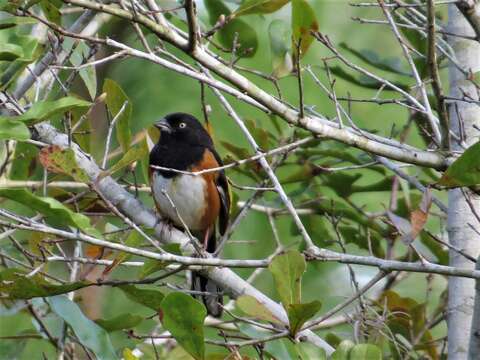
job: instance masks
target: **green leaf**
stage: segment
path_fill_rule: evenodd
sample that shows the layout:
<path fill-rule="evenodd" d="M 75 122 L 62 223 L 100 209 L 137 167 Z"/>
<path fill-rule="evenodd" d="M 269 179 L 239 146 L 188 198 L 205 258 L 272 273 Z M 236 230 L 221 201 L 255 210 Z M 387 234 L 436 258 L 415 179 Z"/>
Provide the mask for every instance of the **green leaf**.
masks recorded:
<path fill-rule="evenodd" d="M 237 44 L 239 44 L 239 48 L 237 49 L 236 54 L 242 57 L 252 57 L 255 53 L 258 47 L 258 42 L 257 35 L 253 27 L 252 27 L 246 22 L 240 19 L 234 18 L 229 18 L 228 23 L 217 32 L 217 36 L 222 46 L 231 50 L 235 39 L 235 33 L 238 33 L 238 39 Z M 215 25 L 220 16 L 226 16 L 230 15 L 230 10 L 220 0 L 205 0 L 205 5 L 208 12 L 211 25 Z"/>
<path fill-rule="evenodd" d="M 23 51 L 22 47 L 15 44 L 6 43 L 2 41 L 2 43 L 0 43 L 0 61 L 12 61 L 23 56 Z"/>
<path fill-rule="evenodd" d="M 304 304 L 290 304 L 287 308 L 287 312 L 289 320 L 290 330 L 292 337 L 296 335 L 306 321 L 313 317 L 321 308 L 321 301 L 314 301 Z"/>
<path fill-rule="evenodd" d="M 349 359 L 354 360 L 382 360 L 382 353 L 379 347 L 375 345 L 371 344 L 358 344 L 353 347 L 350 351 L 349 355 Z"/>
<path fill-rule="evenodd" d="M 144 261 L 144 265 L 140 268 L 139 276 L 140 280 L 145 278 L 151 274 L 163 269 L 168 265 L 168 263 L 161 261 L 153 259 L 147 259 Z"/>
<path fill-rule="evenodd" d="M 245 122 L 246 125 L 249 130 L 254 137 L 258 144 L 263 150 L 267 150 L 269 146 L 269 140 L 271 136 L 271 134 L 266 130 L 260 126 L 257 126 L 257 124 L 254 120 L 250 119 L 246 119 Z"/>
<path fill-rule="evenodd" d="M 32 125 L 39 122 L 46 120 L 57 114 L 61 114 L 74 109 L 82 109 L 90 107 L 92 103 L 76 98 L 67 96 L 57 100 L 51 101 L 40 101 L 33 104 L 31 108 L 27 110 L 24 114 L 10 117 L 6 116 L 0 116 L 0 121 L 7 119 L 22 121 L 28 125 Z"/>
<path fill-rule="evenodd" d="M 32 36 L 24 35 L 20 35 L 15 33 L 10 36 L 9 41 L 14 44 L 22 47 L 23 53 L 22 57 L 16 60 L 15 63 L 19 62 L 22 63 L 29 63 L 34 61 L 39 54 L 40 56 L 41 50 L 38 44 L 38 39 Z"/>
<path fill-rule="evenodd" d="M 124 252 L 119 252 L 114 259 L 112 263 L 104 269 L 103 274 L 104 276 L 110 272 L 120 264 L 126 261 L 132 257 L 132 254 Z M 138 247 L 142 243 L 144 239 L 142 235 L 136 230 L 132 230 L 125 241 L 124 245 L 131 247 Z"/>
<path fill-rule="evenodd" d="M 306 0 L 292 0 L 292 31 L 294 44 L 292 48 L 296 49 L 296 44 L 300 43 L 300 57 L 303 57 L 307 52 L 313 40 L 313 36 L 309 33 L 312 31 L 318 31 L 318 23 L 313 9 Z"/>
<path fill-rule="evenodd" d="M 67 293 L 90 285 L 91 283 L 87 281 L 82 281 L 69 284 L 59 285 L 53 284 L 49 282 L 38 273 L 32 276 L 27 276 L 27 273 L 23 270 L 14 268 L 10 268 L 0 272 L 0 291 L 1 297 L 5 297 L 12 300 L 21 299 L 29 299 L 37 297 L 47 297 Z"/>
<path fill-rule="evenodd" d="M 144 146 L 138 145 L 140 146 L 135 146 L 130 148 L 122 157 L 119 161 L 118 161 L 105 172 L 106 173 L 101 175 L 104 176 L 110 175 L 122 169 L 135 162 L 144 158 L 144 157 L 148 157 L 148 148 Z"/>
<path fill-rule="evenodd" d="M 276 255 L 268 267 L 274 278 L 276 289 L 280 297 L 282 304 L 286 309 L 291 304 L 297 304 L 301 302 L 301 278 L 306 268 L 306 263 L 302 255 L 296 250 L 290 250 L 277 256 Z"/>
<path fill-rule="evenodd" d="M 291 29 L 285 21 L 277 19 L 270 23 L 268 31 L 269 35 L 270 45 L 272 60 L 272 66 L 273 70 L 272 75 L 277 78 L 280 78 L 290 74 L 293 68 L 293 65 L 291 55 L 291 40 L 292 36 Z"/>
<path fill-rule="evenodd" d="M 13 43 L 22 47 L 23 51 L 22 57 L 16 59 L 16 60 L 9 64 L 7 68 L 1 71 L 0 80 L 0 89 L 6 88 L 25 68 L 28 64 L 36 60 L 41 54 L 41 45 L 40 47 L 36 38 L 29 36 L 14 34 L 12 34 L 9 41 Z"/>
<path fill-rule="evenodd" d="M 81 78 L 87 89 L 91 99 L 95 99 L 97 91 L 97 81 L 96 70 L 95 66 L 90 66 L 79 69 L 79 74 Z M 90 49 L 85 42 L 79 42 L 75 49 L 71 54 L 70 61 L 73 66 L 79 66 L 86 62 L 90 54 Z M 73 46 L 73 39 L 68 38 L 69 41 L 71 41 Z"/>
<path fill-rule="evenodd" d="M 480 163 L 478 160 L 480 156 L 480 142 L 478 142 L 466 149 L 464 153 L 450 165 L 439 181 L 439 185 L 450 187 L 471 186 L 480 184 Z"/>
<path fill-rule="evenodd" d="M 117 287 L 122 290 L 129 299 L 140 304 L 145 306 L 155 311 L 159 311 L 164 295 L 160 291 L 142 288 L 137 287 L 133 285 L 122 285 Z"/>
<path fill-rule="evenodd" d="M 237 307 L 241 310 L 246 314 L 255 318 L 273 323 L 282 324 L 282 321 L 275 317 L 265 305 L 260 302 L 252 296 L 244 295 L 237 298 L 236 303 Z"/>
<path fill-rule="evenodd" d="M 276 11 L 288 3 L 291 0 L 244 0 L 241 5 L 237 8 L 233 14 L 235 16 L 240 16 L 250 14 L 264 14 L 271 13 Z"/>
<path fill-rule="evenodd" d="M 0 30 L 10 28 L 19 25 L 29 25 L 37 23 L 38 22 L 34 19 L 29 17 L 15 16 L 9 16 L 2 19 L 0 19 Z"/>
<path fill-rule="evenodd" d="M 76 160 L 75 153 L 72 148 L 62 148 L 56 145 L 52 145 L 41 149 L 39 155 L 39 159 L 42 165 L 50 172 L 64 174 L 70 176 L 80 182 L 89 183 L 90 179 L 87 173 L 79 167 Z"/>
<path fill-rule="evenodd" d="M 153 259 L 145 259 L 144 264 L 140 269 L 139 276 L 140 279 L 144 279 L 149 275 L 157 271 L 164 269 L 170 262 L 161 261 Z M 176 243 L 169 244 L 163 245 L 163 249 L 168 252 L 177 255 L 182 255 L 180 247 L 180 244 Z"/>
<path fill-rule="evenodd" d="M 61 14 L 59 8 L 56 6 L 61 6 L 61 2 L 58 4 L 54 4 L 57 2 L 53 0 L 41 0 L 40 3 L 41 8 L 45 16 L 49 21 L 61 26 Z"/>
<path fill-rule="evenodd" d="M 404 70 L 398 57 L 382 58 L 375 52 L 368 49 L 356 50 L 352 48 L 346 43 L 342 42 L 340 46 L 360 59 L 373 66 L 376 68 L 398 74 L 410 76 L 410 74 Z"/>
<path fill-rule="evenodd" d="M 90 220 L 88 217 L 82 214 L 74 212 L 58 201 L 54 198 L 37 196 L 24 189 L 17 189 L 10 188 L 6 189 L 0 189 L 0 196 L 22 204 L 33 210 L 41 213 L 46 216 L 47 222 L 57 225 L 64 226 L 66 225 L 78 228 L 87 234 L 98 238 L 102 238 L 101 233 L 91 225 Z"/>
<path fill-rule="evenodd" d="M 180 292 L 175 292 L 167 295 L 161 304 L 162 316 L 161 320 L 163 325 L 173 336 L 182 347 L 191 355 L 196 359 L 205 359 L 204 333 L 203 324 L 207 313 L 205 308 L 201 303 L 190 296 Z"/>
<path fill-rule="evenodd" d="M 94 321 L 104 329 L 109 332 L 111 332 L 125 329 L 129 329 L 134 327 L 141 323 L 144 319 L 142 316 L 130 314 L 130 313 L 119 315 L 113 318 L 109 319 L 99 319 Z"/>
<path fill-rule="evenodd" d="M 352 341 L 348 340 L 343 340 L 332 355 L 330 360 L 349 360 L 349 354 L 351 350 L 355 345 Z"/>
<path fill-rule="evenodd" d="M 110 79 L 106 79 L 103 86 L 103 92 L 107 92 L 106 103 L 113 120 L 119 112 L 126 102 L 124 110 L 116 122 L 116 133 L 117 139 L 123 151 L 126 152 L 130 147 L 131 140 L 130 121 L 132 113 L 132 103 L 120 86 L 114 81 Z"/>
<path fill-rule="evenodd" d="M 11 169 L 9 174 L 9 178 L 13 180 L 24 180 L 30 177 L 32 171 L 35 167 L 35 161 L 37 154 L 37 149 L 34 145 L 22 142 L 18 142 L 15 147 L 15 150 Z"/>
<path fill-rule="evenodd" d="M 54 296 L 56 297 L 46 298 L 52 310 L 70 326 L 78 339 L 83 345 L 93 351 L 97 359 L 102 360 L 111 360 L 118 359 L 110 340 L 108 333 L 103 329 L 85 316 L 81 311 L 77 304 L 71 301 L 65 296 Z"/>
<path fill-rule="evenodd" d="M 22 122 L 9 119 L 0 120 L 0 139 L 9 139 L 23 141 L 30 139 L 31 135 L 29 130 L 27 126 Z"/>

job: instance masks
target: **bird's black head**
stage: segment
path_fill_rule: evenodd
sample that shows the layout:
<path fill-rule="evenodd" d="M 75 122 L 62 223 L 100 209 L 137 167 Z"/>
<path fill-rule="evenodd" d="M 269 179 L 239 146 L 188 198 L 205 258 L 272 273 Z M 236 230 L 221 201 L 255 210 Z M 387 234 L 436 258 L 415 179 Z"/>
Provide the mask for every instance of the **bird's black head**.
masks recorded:
<path fill-rule="evenodd" d="M 188 144 L 195 146 L 205 146 L 210 147 L 212 143 L 210 136 L 206 130 L 199 121 L 192 115 L 184 113 L 172 113 L 155 123 L 155 126 L 161 131 L 160 142 L 170 142 L 170 141 Z"/>

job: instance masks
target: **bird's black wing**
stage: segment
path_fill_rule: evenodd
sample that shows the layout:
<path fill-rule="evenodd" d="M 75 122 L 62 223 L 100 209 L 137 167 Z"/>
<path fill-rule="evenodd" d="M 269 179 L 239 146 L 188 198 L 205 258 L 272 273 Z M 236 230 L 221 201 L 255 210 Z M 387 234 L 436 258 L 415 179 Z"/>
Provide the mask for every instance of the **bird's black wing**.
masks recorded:
<path fill-rule="evenodd" d="M 219 175 L 216 181 L 216 185 L 218 192 L 220 196 L 221 204 L 219 218 L 219 231 L 222 236 L 227 228 L 229 220 L 229 214 L 231 202 L 228 181 L 226 176 L 224 170 L 220 170 Z M 219 166 L 223 166 L 223 163 L 219 155 L 213 147 L 210 149 L 219 165 Z"/>

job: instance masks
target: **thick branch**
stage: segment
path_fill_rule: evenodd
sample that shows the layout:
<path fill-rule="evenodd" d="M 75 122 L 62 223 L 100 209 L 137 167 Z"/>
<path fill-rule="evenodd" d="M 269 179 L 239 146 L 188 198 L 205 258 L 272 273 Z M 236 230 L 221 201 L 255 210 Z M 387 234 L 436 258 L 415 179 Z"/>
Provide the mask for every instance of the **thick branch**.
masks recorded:
<path fill-rule="evenodd" d="M 205 67 L 231 83 L 261 104 L 291 124 L 302 127 L 318 135 L 333 139 L 369 152 L 400 161 L 443 170 L 448 164 L 445 158 L 441 155 L 404 146 L 399 143 L 365 132 L 360 133 L 352 128 L 339 128 L 339 125 L 317 116 L 307 116 L 300 118 L 298 112 L 260 88 L 228 66 L 215 58 L 206 49 L 199 49 L 191 56 Z M 139 14 L 134 15 L 129 12 L 114 6 L 101 4 L 86 0 L 64 0 L 64 2 L 86 8 L 111 14 L 130 21 L 136 22 L 145 26 L 151 30 L 160 38 L 170 43 L 183 51 L 188 52 L 188 40 L 176 32 L 169 26 L 158 24 L 147 17 Z"/>
<path fill-rule="evenodd" d="M 480 6 L 476 0 L 459 0 L 455 3 L 457 7 L 465 17 L 475 32 L 477 41 L 480 41 Z"/>
<path fill-rule="evenodd" d="M 98 181 L 101 172 L 99 168 L 76 144 L 71 144 L 75 153 L 78 166 L 85 170 L 91 181 L 96 183 L 96 189 L 116 207 L 136 223 L 153 229 L 157 237 L 164 243 L 179 243 L 184 252 L 193 252 L 190 240 L 184 233 L 160 221 L 153 212 L 148 209 L 138 200 L 110 177 L 105 177 Z M 253 296 L 268 308 L 273 314 L 287 325 L 288 319 L 283 307 L 259 291 L 228 268 L 216 267 L 202 270 L 203 273 L 222 287 L 224 291 L 234 298 L 244 294 Z M 39 139 L 46 143 L 53 144 L 66 148 L 69 144 L 67 135 L 59 133 L 55 128 L 48 124 L 38 124 L 36 128 Z M 329 354 L 333 353 L 333 348 L 311 331 L 305 331 L 298 335 L 322 348 Z"/>
<path fill-rule="evenodd" d="M 470 340 L 469 349 L 469 359 L 473 359 L 480 354 L 480 280 L 476 280 L 475 291 L 475 300 L 472 321 Z M 476 270 L 480 270 L 480 257 L 479 257 L 476 264 Z"/>

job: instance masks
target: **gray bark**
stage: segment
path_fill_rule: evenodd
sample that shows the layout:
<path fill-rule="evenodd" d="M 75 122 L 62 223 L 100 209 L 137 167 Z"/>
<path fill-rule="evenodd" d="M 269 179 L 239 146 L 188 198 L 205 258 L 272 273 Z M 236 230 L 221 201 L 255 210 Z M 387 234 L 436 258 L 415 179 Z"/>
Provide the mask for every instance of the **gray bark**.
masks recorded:
<path fill-rule="evenodd" d="M 458 278 L 451 277 L 449 281 L 448 310 L 448 358 L 452 360 L 466 359 L 468 354 L 475 292 L 475 283 L 472 279 Z M 460 188 L 449 191 L 448 228 L 449 242 L 453 247 L 461 249 L 473 257 L 477 257 L 480 252 L 480 237 L 468 224 L 478 228 L 478 223 Z M 480 124 L 480 108 L 475 104 L 470 104 L 463 102 L 455 102 L 450 107 L 450 130 L 459 136 L 464 137 L 465 144 L 469 146 L 478 140 L 479 132 L 473 127 Z M 474 73 L 480 70 L 480 44 L 475 41 L 467 40 L 457 37 L 449 37 L 449 41 L 455 52 L 458 62 L 464 68 L 470 70 Z M 477 98 L 477 92 L 473 84 L 454 66 L 450 65 L 449 71 L 450 77 L 450 97 L 462 98 L 464 93 L 470 94 L 473 98 Z M 453 3 L 449 8 L 449 31 L 456 34 L 463 34 L 476 35 L 469 23 Z M 450 250 L 450 265 L 462 268 L 473 268 L 474 264 L 461 255 L 454 251 Z M 460 152 L 463 148 L 456 139 L 451 138 L 451 150 Z M 471 197 L 472 205 L 479 209 L 480 202 L 478 198 Z M 476 358 L 477 354 L 470 358 Z"/>

